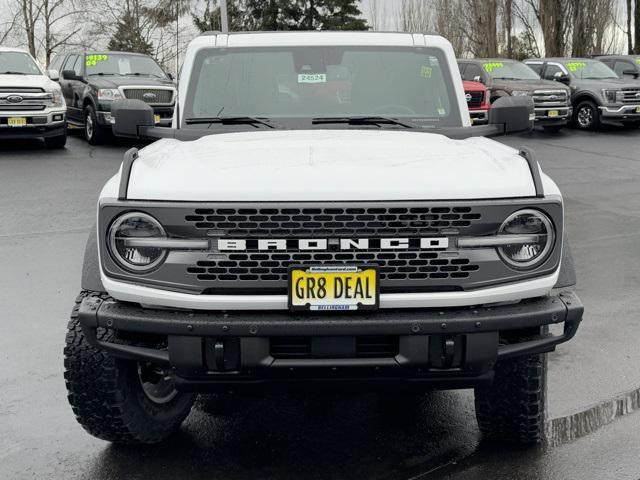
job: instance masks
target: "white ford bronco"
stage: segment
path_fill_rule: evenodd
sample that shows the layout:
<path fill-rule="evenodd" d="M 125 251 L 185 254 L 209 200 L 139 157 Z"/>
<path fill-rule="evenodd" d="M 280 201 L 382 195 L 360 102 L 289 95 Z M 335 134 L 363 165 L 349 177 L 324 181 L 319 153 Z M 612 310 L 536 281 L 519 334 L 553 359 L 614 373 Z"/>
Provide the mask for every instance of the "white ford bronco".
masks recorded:
<path fill-rule="evenodd" d="M 45 73 L 31 55 L 23 50 L 0 47 L 0 139 L 33 138 L 43 138 L 48 148 L 63 148 L 66 143 L 66 106 L 58 80 L 58 71 L 52 70 Z"/>
<path fill-rule="evenodd" d="M 65 376 L 71 404 L 79 422 L 91 434 L 111 442 L 148 443 L 161 441 L 177 429 L 189 413 L 197 393 L 293 388 L 414 390 L 475 388 L 477 420 L 484 436 L 522 443 L 540 442 L 544 430 L 546 375 L 545 353 L 573 337 L 582 318 L 583 307 L 572 289 L 576 279 L 564 232 L 562 195 L 528 150 L 515 150 L 484 137 L 532 129 L 533 101 L 523 97 L 500 98 L 491 109 L 489 125 L 472 127 L 453 49 L 445 39 L 432 35 L 401 33 L 289 32 L 269 33 L 204 34 L 191 42 L 184 63 L 177 110 L 171 127 L 155 126 L 152 108 L 136 99 L 113 102 L 114 134 L 126 137 L 161 139 L 145 148 L 127 151 L 120 171 L 103 187 L 97 207 L 97 220 L 86 249 L 81 291 L 69 324 L 65 352 Z"/>

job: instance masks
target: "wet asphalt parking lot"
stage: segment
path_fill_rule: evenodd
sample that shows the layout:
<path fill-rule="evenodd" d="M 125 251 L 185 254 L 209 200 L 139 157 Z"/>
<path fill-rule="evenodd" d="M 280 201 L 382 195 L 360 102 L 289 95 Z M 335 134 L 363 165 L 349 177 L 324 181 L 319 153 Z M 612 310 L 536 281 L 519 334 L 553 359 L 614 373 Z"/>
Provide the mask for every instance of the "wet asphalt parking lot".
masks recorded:
<path fill-rule="evenodd" d="M 62 372 L 62 352 L 66 321 L 79 285 L 84 244 L 95 213 L 95 202 L 102 184 L 117 171 L 124 151 L 132 145 L 111 144 L 93 149 L 76 135 L 71 137 L 65 151 L 48 151 L 38 142 L 2 142 L 0 149 L 0 458 L 0 479 L 192 479 L 297 478 L 455 479 L 640 478 L 640 412 L 621 418 L 586 437 L 560 446 L 521 450 L 481 442 L 475 423 L 471 392 L 438 392 L 422 395 L 360 394 L 300 394 L 237 398 L 228 396 L 202 398 L 178 435 L 156 447 L 116 447 L 90 437 L 78 426 L 67 403 Z M 640 281 L 640 130 L 628 130 L 585 133 L 567 130 L 558 135 L 536 134 L 500 139 L 509 145 L 534 147 L 544 170 L 560 185 L 566 199 L 566 223 L 578 269 L 579 289 L 587 314 L 577 337 L 550 357 L 549 412 L 558 418 L 640 386 L 639 360 L 640 310 L 637 303 Z"/>

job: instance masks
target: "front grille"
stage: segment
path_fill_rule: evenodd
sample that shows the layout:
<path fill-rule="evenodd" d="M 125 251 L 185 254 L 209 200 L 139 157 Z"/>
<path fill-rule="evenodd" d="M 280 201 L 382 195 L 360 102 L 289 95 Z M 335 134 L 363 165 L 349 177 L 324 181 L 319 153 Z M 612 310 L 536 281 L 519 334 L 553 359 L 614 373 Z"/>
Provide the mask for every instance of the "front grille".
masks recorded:
<path fill-rule="evenodd" d="M 43 93 L 44 89 L 40 88 L 28 87 L 0 87 L 0 94 L 7 93 L 11 94 L 32 93 Z"/>
<path fill-rule="evenodd" d="M 197 209 L 191 214 L 185 216 L 185 221 L 196 228 L 222 232 L 227 236 L 260 237 L 328 237 L 351 236 L 355 237 L 409 235 L 428 235 L 441 234 L 443 230 L 469 227 L 474 223 L 481 220 L 481 214 L 470 207 L 396 208 L 371 207 L 367 208 L 316 208 L 312 209 L 288 208 L 240 209 L 229 208 L 211 209 Z"/>
<path fill-rule="evenodd" d="M 481 106 L 483 102 L 484 98 L 484 92 L 466 92 L 467 98 L 467 103 L 468 107 L 473 108 L 477 108 Z"/>
<path fill-rule="evenodd" d="M 534 103 L 536 108 L 555 107 L 566 107 L 568 104 L 568 96 L 566 91 L 560 90 L 556 91 L 552 90 L 547 91 L 545 90 L 534 91 L 533 97 Z"/>
<path fill-rule="evenodd" d="M 640 89 L 634 88 L 623 89 L 623 103 L 632 104 L 640 104 Z"/>
<path fill-rule="evenodd" d="M 124 88 L 123 90 L 125 98 L 140 100 L 150 104 L 171 104 L 173 100 L 173 91 L 166 89 L 142 89 Z"/>
<path fill-rule="evenodd" d="M 286 281 L 289 266 L 298 265 L 378 265 L 381 280 L 427 280 L 466 279 L 480 268 L 478 264 L 474 264 L 467 258 L 446 258 L 441 252 L 407 251 L 379 251 L 369 250 L 365 253 L 355 252 L 311 252 L 303 253 L 284 252 L 280 253 L 268 252 L 257 252 L 235 253 L 226 255 L 226 259 L 198 261 L 195 266 L 186 267 L 187 274 L 196 276 L 199 282 L 230 282 L 235 283 L 245 281 Z"/>
<path fill-rule="evenodd" d="M 0 103 L 0 111 L 41 111 L 45 109 L 45 105 L 28 105 L 10 104 Z"/>
<path fill-rule="evenodd" d="M 399 340 L 397 336 L 358 336 L 358 337 L 348 337 L 353 343 L 353 351 L 345 358 L 392 358 L 399 354 Z M 312 345 L 313 341 L 311 337 L 272 337 L 270 340 L 270 355 L 276 359 L 307 359 L 315 357 Z"/>

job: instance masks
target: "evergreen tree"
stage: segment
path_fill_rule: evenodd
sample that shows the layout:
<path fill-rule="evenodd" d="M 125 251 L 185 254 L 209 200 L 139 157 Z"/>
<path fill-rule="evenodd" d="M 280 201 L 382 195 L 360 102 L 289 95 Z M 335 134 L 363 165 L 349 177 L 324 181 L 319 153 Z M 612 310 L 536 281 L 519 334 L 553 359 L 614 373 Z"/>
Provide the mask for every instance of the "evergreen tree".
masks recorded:
<path fill-rule="evenodd" d="M 326 0 L 322 2 L 323 4 L 323 14 L 321 17 L 321 28 L 324 30 L 367 30 L 368 26 L 366 21 L 363 17 L 357 1 L 353 0 Z"/>
<path fill-rule="evenodd" d="M 117 30 L 110 40 L 108 46 L 108 50 L 142 53 L 150 55 L 153 49 L 153 45 L 142 37 L 140 33 L 139 23 L 134 15 L 131 11 L 124 13 L 119 21 Z"/>
<path fill-rule="evenodd" d="M 194 24 L 201 32 L 210 31 L 221 31 L 221 21 L 220 8 L 216 0 L 206 0 L 205 10 L 200 17 L 193 12 L 192 17 Z M 229 27 L 231 31 L 251 30 L 250 26 L 247 22 L 246 14 L 244 16 L 244 6 L 240 0 L 227 0 L 228 10 L 228 15 Z"/>

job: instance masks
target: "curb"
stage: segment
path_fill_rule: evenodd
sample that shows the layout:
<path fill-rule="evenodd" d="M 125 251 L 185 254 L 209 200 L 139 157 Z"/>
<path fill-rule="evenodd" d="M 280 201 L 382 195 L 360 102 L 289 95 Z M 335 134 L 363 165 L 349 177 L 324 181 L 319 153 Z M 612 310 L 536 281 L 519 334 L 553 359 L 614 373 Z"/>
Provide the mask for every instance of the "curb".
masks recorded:
<path fill-rule="evenodd" d="M 588 435 L 619 418 L 640 410 L 640 388 L 638 388 L 592 406 L 582 411 L 562 417 L 551 419 L 546 424 L 546 443 L 550 446 L 556 446 L 571 442 L 584 436 Z"/>

